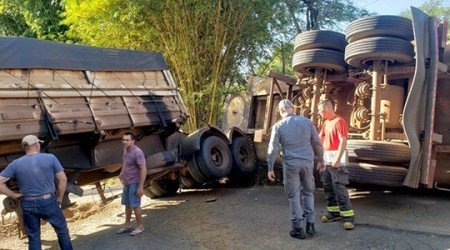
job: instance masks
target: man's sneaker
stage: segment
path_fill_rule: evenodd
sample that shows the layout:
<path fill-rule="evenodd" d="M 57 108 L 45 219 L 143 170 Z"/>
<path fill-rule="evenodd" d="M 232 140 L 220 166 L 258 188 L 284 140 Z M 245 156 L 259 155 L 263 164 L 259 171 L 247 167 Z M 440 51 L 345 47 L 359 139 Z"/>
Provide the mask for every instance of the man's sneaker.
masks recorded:
<path fill-rule="evenodd" d="M 297 238 L 300 239 L 305 239 L 306 237 L 305 232 L 304 234 L 303 228 L 297 229 L 299 228 L 293 228 L 289 233 L 291 237 Z"/>
<path fill-rule="evenodd" d="M 306 226 L 306 233 L 309 235 L 314 235 L 315 231 L 314 223 L 308 223 L 307 221 Z"/>
<path fill-rule="evenodd" d="M 351 222 L 344 222 L 343 226 L 345 230 L 352 230 L 354 228 L 354 224 Z"/>
<path fill-rule="evenodd" d="M 328 213 L 328 214 L 321 217 L 321 221 L 324 223 L 327 223 L 339 220 L 341 219 L 340 215 L 331 213 Z"/>

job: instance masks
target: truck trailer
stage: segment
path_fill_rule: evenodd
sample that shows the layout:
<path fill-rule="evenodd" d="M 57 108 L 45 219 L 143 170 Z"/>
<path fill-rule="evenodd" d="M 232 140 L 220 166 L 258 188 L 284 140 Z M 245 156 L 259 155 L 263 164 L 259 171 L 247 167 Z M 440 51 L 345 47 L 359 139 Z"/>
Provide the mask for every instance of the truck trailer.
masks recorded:
<path fill-rule="evenodd" d="M 23 155 L 21 140 L 25 135 L 32 134 L 43 140 L 42 151 L 54 154 L 60 161 L 68 178 L 68 183 L 62 206 L 70 206 L 69 194 L 73 193 L 82 196 L 84 185 L 95 184 L 104 202 L 104 186 L 99 183 L 119 175 L 122 165 L 123 146 L 122 137 L 125 132 L 133 132 L 136 136 L 136 143 L 144 152 L 147 163 L 147 177 L 144 187 L 145 195 L 153 198 L 174 195 L 180 187 L 191 188 L 229 176 L 236 179 L 250 177 L 255 169 L 252 158 L 247 153 L 253 151 L 251 142 L 244 133 L 237 130 L 225 133 L 215 126 L 206 126 L 188 134 L 182 131 L 182 126 L 190 116 L 174 79 L 161 53 L 95 47 L 60 43 L 20 37 L 0 37 L 0 172 L 15 159 Z M 3 201 L 6 212 L 21 213 L 16 200 L 7 198 Z M 20 191 L 14 179 L 6 184 L 13 190 Z"/>
<path fill-rule="evenodd" d="M 365 17 L 352 22 L 346 28 L 345 34 L 328 30 L 314 30 L 298 34 L 295 39 L 292 66 L 297 76 L 290 76 L 269 72 L 266 78 L 252 77 L 246 92 L 227 97 L 228 110 L 224 117 L 223 130 L 238 128 L 254 139 L 256 157 L 259 163 L 265 164 L 271 127 L 280 117 L 277 111 L 279 101 L 288 97 L 294 104 L 296 114 L 309 117 L 319 130 L 322 121 L 318 114 L 317 105 L 322 99 L 330 99 L 334 104 L 336 113 L 343 117 L 349 124 L 349 136 L 347 144 L 349 177 L 350 182 L 390 186 L 406 186 L 412 188 L 440 189 L 450 191 L 450 118 L 450 73 L 450 44 L 447 40 L 448 23 L 429 16 L 417 8 L 412 7 L 412 20 L 399 16 L 384 15 Z M 279 157 L 276 164 L 282 166 Z"/>

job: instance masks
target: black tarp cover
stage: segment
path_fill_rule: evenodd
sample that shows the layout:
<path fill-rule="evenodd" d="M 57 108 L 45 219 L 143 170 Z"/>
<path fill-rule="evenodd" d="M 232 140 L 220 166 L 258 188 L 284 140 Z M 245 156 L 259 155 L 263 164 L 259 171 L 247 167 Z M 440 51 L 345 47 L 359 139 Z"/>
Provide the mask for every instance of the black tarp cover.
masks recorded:
<path fill-rule="evenodd" d="M 0 37 L 0 69 L 51 69 L 74 70 L 99 71 L 138 71 L 161 70 L 166 70 L 167 66 L 161 54 L 153 52 L 148 52 L 129 50 L 106 48 L 67 44 L 41 40 L 31 38 L 13 37 Z"/>

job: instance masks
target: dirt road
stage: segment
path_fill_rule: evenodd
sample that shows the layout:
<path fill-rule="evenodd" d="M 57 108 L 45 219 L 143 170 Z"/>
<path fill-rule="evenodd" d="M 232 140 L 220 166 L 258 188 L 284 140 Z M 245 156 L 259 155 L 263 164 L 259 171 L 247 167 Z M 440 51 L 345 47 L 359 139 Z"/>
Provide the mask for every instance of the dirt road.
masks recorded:
<path fill-rule="evenodd" d="M 293 239 L 288 234 L 290 227 L 288 204 L 281 186 L 255 186 L 248 188 L 221 188 L 198 190 L 186 190 L 174 197 L 152 200 L 144 197 L 143 207 L 146 230 L 143 234 L 133 237 L 126 235 L 116 235 L 115 232 L 124 220 L 123 208 L 120 204 L 120 199 L 116 199 L 105 206 L 98 206 L 99 198 L 88 194 L 76 207 L 66 211 L 72 238 L 75 249 L 450 249 L 450 199 L 447 193 L 421 193 L 412 194 L 402 190 L 391 191 L 372 187 L 351 187 L 351 197 L 357 217 L 354 231 L 345 231 L 340 223 L 322 224 L 318 216 L 324 212 L 325 206 L 321 188 L 316 191 L 316 226 L 317 234 L 313 237 L 302 240 Z M 15 237 L 2 237 L 0 249 L 26 249 L 26 240 L 19 240 Z M 54 234 L 49 226 L 45 224 L 43 238 L 44 249 L 58 249 Z"/>

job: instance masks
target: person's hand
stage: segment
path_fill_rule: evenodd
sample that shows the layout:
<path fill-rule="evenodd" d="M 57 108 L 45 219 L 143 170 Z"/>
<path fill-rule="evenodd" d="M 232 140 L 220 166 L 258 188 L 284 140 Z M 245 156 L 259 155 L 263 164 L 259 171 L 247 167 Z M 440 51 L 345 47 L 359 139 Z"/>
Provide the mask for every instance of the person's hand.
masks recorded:
<path fill-rule="evenodd" d="M 138 187 L 136 191 L 136 195 L 139 197 L 142 197 L 144 193 L 143 188 L 144 187 Z"/>
<path fill-rule="evenodd" d="M 275 174 L 273 170 L 272 171 L 268 171 L 268 172 L 267 176 L 269 180 L 273 182 L 274 180 L 275 182 Z"/>
<path fill-rule="evenodd" d="M 326 169 L 326 167 L 324 163 L 323 162 L 319 162 L 317 165 L 317 170 L 320 172 L 324 172 Z"/>
<path fill-rule="evenodd" d="M 24 195 L 21 193 L 16 193 L 14 191 L 11 197 L 11 198 L 16 199 L 18 199 L 22 197 Z"/>
<path fill-rule="evenodd" d="M 340 163 L 340 159 L 335 159 L 332 164 L 332 168 L 335 169 L 339 169 Z"/>

